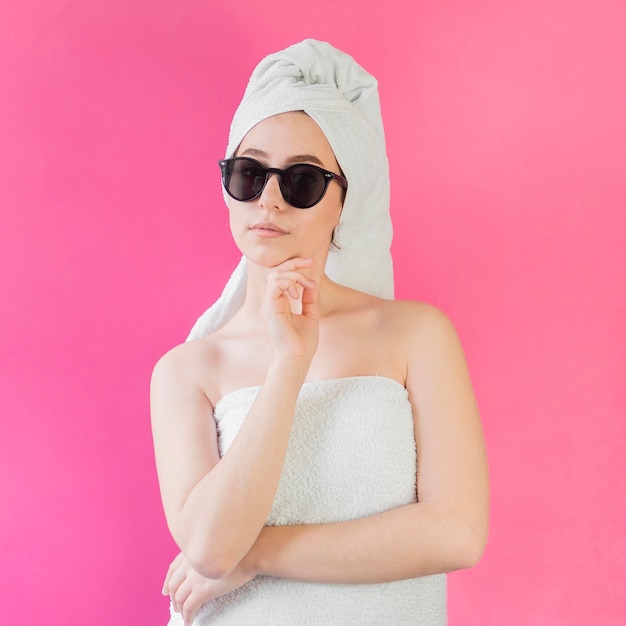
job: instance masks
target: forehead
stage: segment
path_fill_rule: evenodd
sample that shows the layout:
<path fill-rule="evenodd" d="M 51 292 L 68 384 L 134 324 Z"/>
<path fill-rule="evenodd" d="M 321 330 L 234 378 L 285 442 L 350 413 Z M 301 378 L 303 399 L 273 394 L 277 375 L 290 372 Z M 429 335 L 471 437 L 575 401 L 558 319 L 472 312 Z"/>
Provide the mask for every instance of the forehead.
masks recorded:
<path fill-rule="evenodd" d="M 296 155 L 313 155 L 326 167 L 331 167 L 337 163 L 331 147 L 323 132 L 314 120 L 304 112 L 298 111 L 279 114 L 265 119 L 258 123 L 245 135 L 236 152 L 238 156 L 249 150 L 265 153 L 271 161 L 284 162 Z"/>

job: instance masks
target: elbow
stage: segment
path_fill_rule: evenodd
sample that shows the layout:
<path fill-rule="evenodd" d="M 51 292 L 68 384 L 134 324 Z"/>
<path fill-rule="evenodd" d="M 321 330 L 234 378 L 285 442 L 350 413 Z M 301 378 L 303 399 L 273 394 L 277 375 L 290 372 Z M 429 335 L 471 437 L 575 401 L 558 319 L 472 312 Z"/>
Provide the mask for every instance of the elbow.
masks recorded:
<path fill-rule="evenodd" d="M 241 559 L 238 553 L 223 542 L 211 541 L 206 536 L 189 541 L 182 551 L 183 551 L 191 567 L 199 574 L 206 578 L 215 580 L 227 577 L 235 568 Z"/>
<path fill-rule="evenodd" d="M 221 559 L 217 556 L 198 554 L 194 552 L 188 552 L 186 556 L 192 568 L 199 574 L 205 578 L 216 580 L 225 578 L 234 568 L 226 559 Z"/>
<path fill-rule="evenodd" d="M 224 578 L 229 575 L 238 563 L 234 558 L 223 550 L 219 550 L 216 546 L 205 544 L 203 545 L 189 546 L 184 552 L 187 559 L 192 568 L 199 574 L 206 578 L 215 580 Z"/>
<path fill-rule="evenodd" d="M 456 567 L 453 569 L 468 569 L 473 567 L 479 563 L 485 551 L 487 540 L 487 528 L 486 524 L 473 524 L 467 523 L 458 531 L 458 540 L 456 554 Z"/>
<path fill-rule="evenodd" d="M 235 549 L 230 539 L 206 524 L 190 523 L 181 516 L 175 520 L 168 520 L 169 529 L 176 543 L 185 557 L 188 563 L 197 573 L 206 578 L 215 580 L 225 578 L 237 565 L 240 560 L 235 553 Z"/>
<path fill-rule="evenodd" d="M 180 523 L 175 526 L 170 523 L 170 530 L 172 535 L 189 564 L 197 573 L 206 578 L 216 580 L 225 578 L 234 570 L 246 554 L 250 546 L 246 546 L 240 532 L 223 532 L 221 524 L 210 524 L 205 521 L 204 523 Z"/>

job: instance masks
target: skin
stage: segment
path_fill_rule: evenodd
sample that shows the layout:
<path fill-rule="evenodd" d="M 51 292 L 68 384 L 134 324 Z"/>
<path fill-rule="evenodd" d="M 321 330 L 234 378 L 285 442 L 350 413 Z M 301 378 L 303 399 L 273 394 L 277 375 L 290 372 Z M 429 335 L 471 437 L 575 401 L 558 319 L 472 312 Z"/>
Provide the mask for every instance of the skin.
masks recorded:
<path fill-rule="evenodd" d="M 259 198 L 251 202 L 228 201 L 233 238 L 249 262 L 246 301 L 238 313 L 218 332 L 171 349 L 155 366 L 151 388 L 152 425 L 159 480 L 168 526 L 181 551 L 168 570 L 163 589 L 189 625 L 201 604 L 237 588 L 259 574 L 309 581 L 340 583 L 376 583 L 446 572 L 472 566 L 480 559 L 486 542 L 488 522 L 488 479 L 482 429 L 463 353 L 453 325 L 440 311 L 423 303 L 383 300 L 334 283 L 323 273 L 331 237 L 341 213 L 341 187 L 332 181 L 322 202 L 307 210 L 296 209 L 285 202 L 273 175 Z M 362 375 L 391 377 L 407 388 L 414 416 L 417 449 L 419 502 L 369 517 L 335 524 L 265 527 L 283 466 L 298 394 L 303 382 Z M 317 125 L 305 113 L 286 113 L 263 120 L 244 137 L 237 154 L 252 156 L 269 167 L 283 168 L 294 162 L 314 163 L 334 172 L 340 171 L 330 145 Z M 220 460 L 212 411 L 217 401 L 232 390 L 256 385 L 262 387 L 227 455 Z"/>

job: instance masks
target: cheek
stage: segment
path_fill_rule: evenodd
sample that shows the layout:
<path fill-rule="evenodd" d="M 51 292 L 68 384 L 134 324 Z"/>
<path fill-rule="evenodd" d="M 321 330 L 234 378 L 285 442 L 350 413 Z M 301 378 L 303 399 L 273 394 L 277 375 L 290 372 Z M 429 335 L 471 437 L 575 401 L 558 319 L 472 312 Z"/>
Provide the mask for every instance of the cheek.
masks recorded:
<path fill-rule="evenodd" d="M 332 205 L 324 206 L 322 211 L 318 214 L 317 219 L 312 218 L 308 224 L 308 228 L 304 230 L 308 232 L 310 237 L 314 233 L 317 240 L 326 244 L 327 240 L 330 242 L 334 230 L 338 224 L 341 213 L 341 208 L 334 203 Z"/>
<path fill-rule="evenodd" d="M 229 205 L 228 207 L 228 216 L 229 226 L 232 234 L 235 235 L 236 224 L 236 220 L 235 215 L 233 210 Z"/>
<path fill-rule="evenodd" d="M 332 226 L 333 229 L 338 225 L 340 220 L 343 208 L 339 198 L 329 206 L 328 215 L 328 221 Z"/>
<path fill-rule="evenodd" d="M 238 244 L 242 235 L 243 213 L 239 207 L 231 205 L 231 201 L 227 203 L 228 209 L 228 218 L 231 235 L 234 241 Z"/>
<path fill-rule="evenodd" d="M 236 228 L 241 225 L 243 219 L 245 214 L 246 206 L 244 203 L 240 203 L 234 200 L 235 199 L 228 198 L 227 205 L 228 212 L 229 222 L 231 229 Z"/>
<path fill-rule="evenodd" d="M 333 222 L 334 226 L 338 225 L 343 209 L 343 189 L 338 185 L 331 183 L 332 187 L 327 192 L 325 199 L 328 199 L 328 211 L 330 215 L 330 218 Z"/>

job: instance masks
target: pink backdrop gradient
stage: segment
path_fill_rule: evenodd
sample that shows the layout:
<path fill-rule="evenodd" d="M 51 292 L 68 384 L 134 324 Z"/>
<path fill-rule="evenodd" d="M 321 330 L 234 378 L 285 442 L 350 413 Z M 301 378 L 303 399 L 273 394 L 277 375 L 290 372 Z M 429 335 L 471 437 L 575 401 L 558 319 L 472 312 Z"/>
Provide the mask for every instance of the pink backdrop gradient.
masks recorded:
<path fill-rule="evenodd" d="M 10 624 L 164 625 L 168 609 L 159 587 L 175 549 L 163 519 L 153 462 L 148 405 L 148 383 L 153 364 L 161 354 L 183 339 L 195 318 L 217 296 L 238 256 L 229 236 L 216 162 L 223 154 L 230 119 L 254 64 L 264 55 L 310 35 L 345 49 L 379 78 L 391 167 L 397 297 L 427 300 L 443 308 L 456 323 L 465 345 L 484 420 L 492 480 L 492 522 L 489 547 L 477 568 L 448 577 L 451 626 L 608 625 L 626 624 L 625 456 L 626 245 L 626 4 L 619 0 L 516 0 L 364 3 L 360 0 L 320 0 L 313 4 L 151 0 L 92 2 L 0 0 L 0 495 L 0 552 L 4 598 L 1 622 Z"/>

